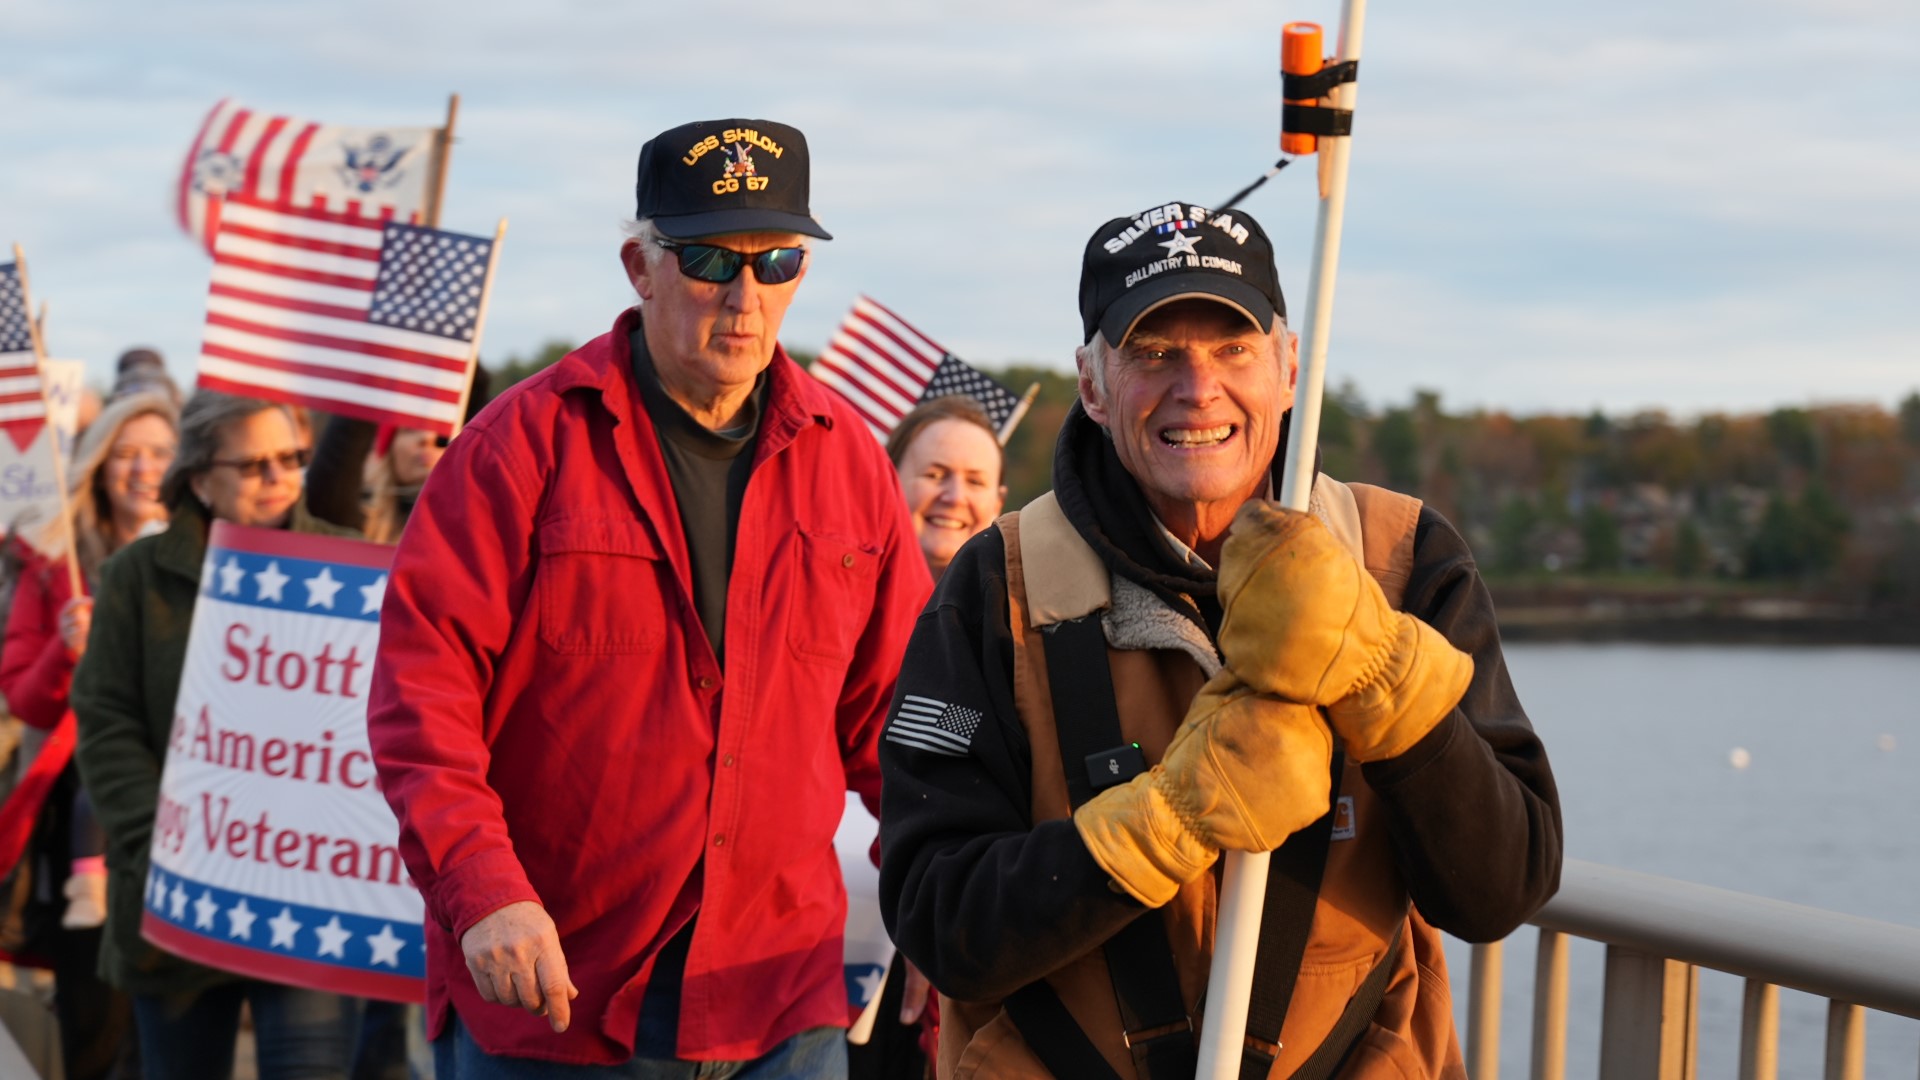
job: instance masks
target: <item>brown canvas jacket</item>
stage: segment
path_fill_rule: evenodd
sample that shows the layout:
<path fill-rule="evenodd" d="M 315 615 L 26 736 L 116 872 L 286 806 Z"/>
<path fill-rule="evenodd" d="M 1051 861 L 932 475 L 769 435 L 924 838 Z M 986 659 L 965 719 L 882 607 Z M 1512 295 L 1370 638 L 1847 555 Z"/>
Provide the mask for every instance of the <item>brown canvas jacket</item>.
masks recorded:
<path fill-rule="evenodd" d="M 1271 1076 L 1289 1077 L 1321 1043 L 1362 981 L 1384 957 L 1397 925 L 1408 924 L 1384 1000 L 1341 1076 L 1354 1078 L 1462 1076 L 1440 935 L 1410 910 L 1405 886 L 1399 877 L 1376 799 L 1358 764 L 1347 765 L 1321 896 Z M 1044 653 L 1043 627 L 1104 610 L 1114 689 L 1124 739 L 1140 743 L 1150 764 L 1159 761 L 1194 695 L 1220 665 L 1210 643 L 1188 621 L 1171 615 L 1147 592 L 1111 576 L 1048 495 L 999 522 L 1006 544 L 1009 616 L 1015 643 L 1015 702 L 1032 746 L 1033 819 L 1066 820 L 1071 814 Z M 1314 488 L 1313 511 L 1357 554 L 1397 607 L 1410 571 L 1419 500 L 1363 485 L 1350 487 L 1322 476 Z M 1049 1077 L 997 1001 L 945 1004 L 939 1075 L 955 1077 Z M 1135 1077 L 1104 955 L 1096 949 L 1047 977 L 1064 1004 L 1121 1077 Z M 1205 990 L 1213 943 L 1217 879 L 1212 873 L 1190 882 L 1161 913 L 1190 1010 Z"/>

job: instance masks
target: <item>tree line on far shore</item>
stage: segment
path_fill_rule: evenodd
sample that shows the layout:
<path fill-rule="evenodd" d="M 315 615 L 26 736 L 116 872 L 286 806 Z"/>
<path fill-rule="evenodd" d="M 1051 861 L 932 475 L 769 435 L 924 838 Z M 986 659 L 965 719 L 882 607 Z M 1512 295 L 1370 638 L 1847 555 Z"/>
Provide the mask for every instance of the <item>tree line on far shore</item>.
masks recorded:
<path fill-rule="evenodd" d="M 1920 390 L 1909 394 L 1892 410 L 1873 404 L 1809 405 L 1748 414 L 1712 413 L 1681 420 L 1663 412 L 1516 415 L 1479 409 L 1448 412 L 1438 392 L 1418 390 L 1406 404 L 1371 403 L 1350 381 L 1328 391 L 1323 412 L 1321 448 L 1323 471 L 1343 480 L 1377 483 L 1419 496 L 1451 519 L 1470 540 L 1486 574 L 1497 582 L 1587 581 L 1599 586 L 1675 583 L 1786 586 L 1851 602 L 1920 607 Z M 1018 394 L 1038 382 L 1039 396 L 1007 447 L 1008 507 L 1018 507 L 1049 488 L 1053 443 L 1075 392 L 1073 376 L 1047 367 L 985 369 Z M 557 342 L 500 366 L 494 385 L 503 387 L 563 356 L 568 347 Z"/>

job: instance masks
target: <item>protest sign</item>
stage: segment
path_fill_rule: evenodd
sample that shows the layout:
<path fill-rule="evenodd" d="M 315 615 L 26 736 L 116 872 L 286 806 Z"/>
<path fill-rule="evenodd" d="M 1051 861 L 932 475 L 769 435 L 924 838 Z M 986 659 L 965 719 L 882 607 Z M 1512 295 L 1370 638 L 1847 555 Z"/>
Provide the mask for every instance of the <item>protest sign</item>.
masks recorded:
<path fill-rule="evenodd" d="M 399 857 L 396 822 L 377 787 L 365 729 L 366 699 L 392 548 L 358 541 L 214 523 L 202 575 L 161 786 L 143 920 L 144 936 L 173 953 L 224 970 L 308 988 L 399 1001 L 422 1000 L 424 972 L 423 905 Z"/>
<path fill-rule="evenodd" d="M 879 824 L 857 795 L 849 793 L 842 821 L 834 841 L 847 894 L 848 913 L 845 930 L 844 966 L 853 1042 L 863 1044 L 874 1020 L 884 979 L 895 951 L 882 922 L 878 893 L 878 873 L 870 854 Z"/>
<path fill-rule="evenodd" d="M 57 519 L 63 504 L 60 488 L 62 474 L 56 467 L 56 455 L 69 456 L 75 441 L 79 399 L 84 376 L 84 365 L 81 361 L 47 360 L 40 367 L 45 389 L 48 421 L 22 446 L 11 439 L 0 439 L 0 529 L 11 530 L 45 556 L 56 557 L 65 554 L 64 531 L 46 527 Z"/>

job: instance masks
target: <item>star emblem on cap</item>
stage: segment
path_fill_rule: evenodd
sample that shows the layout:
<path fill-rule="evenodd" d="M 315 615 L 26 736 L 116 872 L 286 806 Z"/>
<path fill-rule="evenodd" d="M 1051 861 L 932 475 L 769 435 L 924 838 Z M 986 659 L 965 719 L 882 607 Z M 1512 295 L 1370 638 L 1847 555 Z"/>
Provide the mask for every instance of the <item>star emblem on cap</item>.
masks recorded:
<path fill-rule="evenodd" d="M 1196 254 L 1196 240 L 1182 232 L 1176 232 L 1171 240 L 1159 243 L 1160 247 L 1166 248 L 1168 257 Z"/>

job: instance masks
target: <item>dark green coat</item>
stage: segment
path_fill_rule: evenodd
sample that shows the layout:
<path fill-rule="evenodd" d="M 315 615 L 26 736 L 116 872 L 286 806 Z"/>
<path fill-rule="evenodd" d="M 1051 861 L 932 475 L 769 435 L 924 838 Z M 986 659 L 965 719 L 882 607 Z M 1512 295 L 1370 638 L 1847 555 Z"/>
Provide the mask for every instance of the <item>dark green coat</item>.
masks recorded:
<path fill-rule="evenodd" d="M 108 841 L 109 911 L 100 953 L 102 978 L 129 993 L 156 994 L 191 991 L 237 978 L 167 954 L 141 937 L 142 906 L 159 788 L 207 543 L 209 517 L 196 501 L 188 499 L 164 533 L 133 542 L 102 564 L 87 650 L 76 671 L 70 696 L 80 732 L 75 758 Z M 297 503 L 291 524 L 293 531 L 349 536 L 358 534 L 313 518 Z"/>

